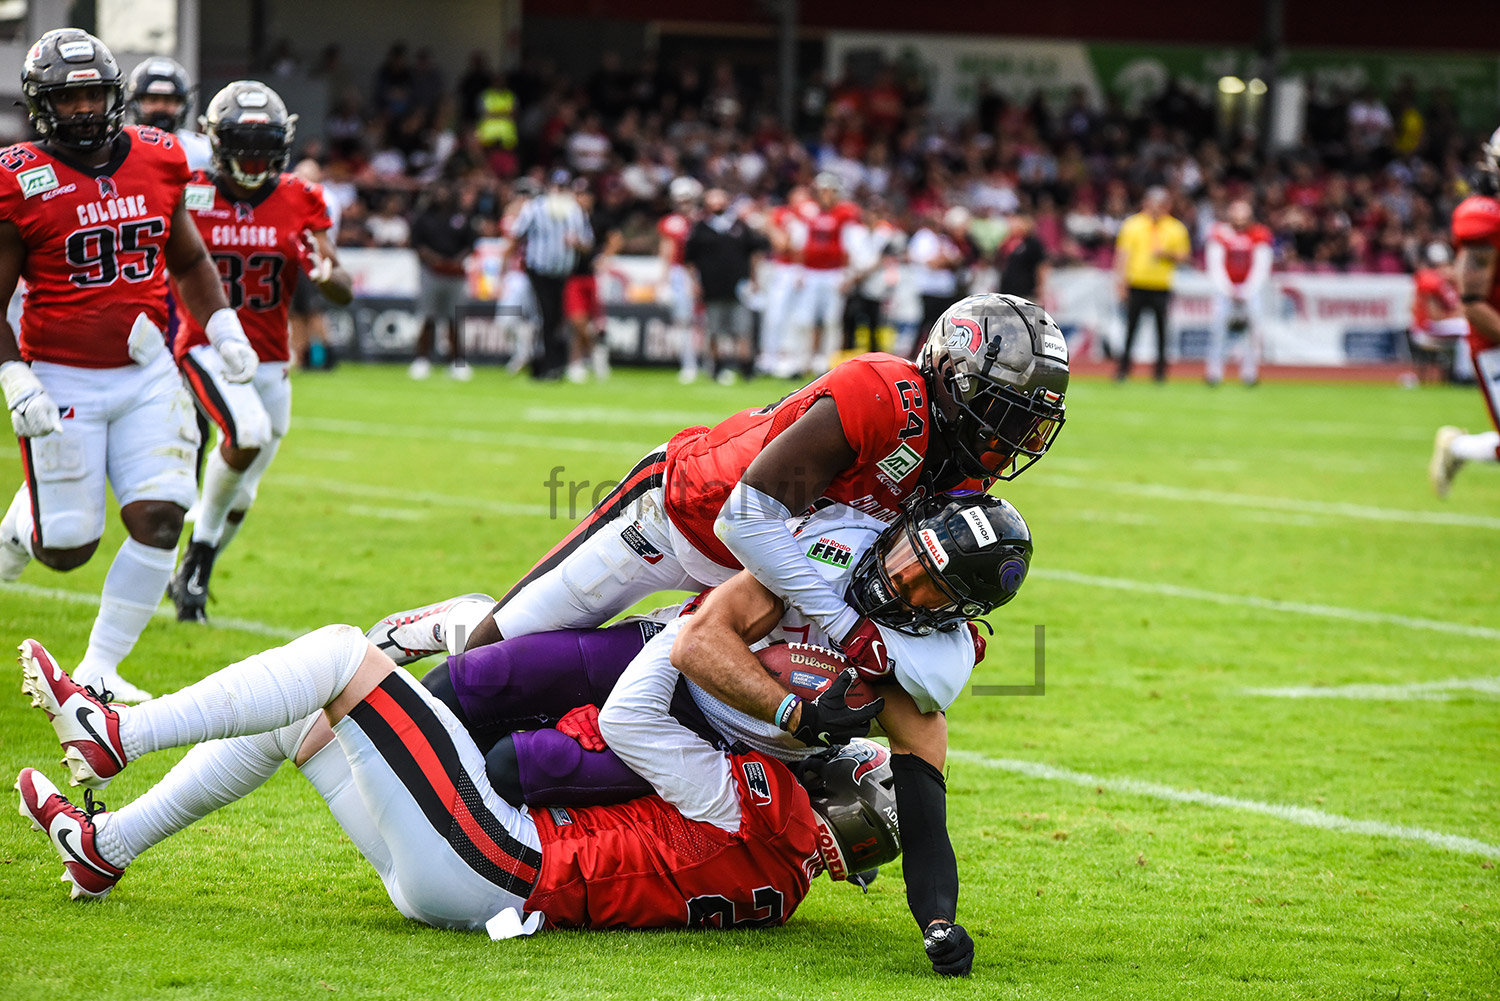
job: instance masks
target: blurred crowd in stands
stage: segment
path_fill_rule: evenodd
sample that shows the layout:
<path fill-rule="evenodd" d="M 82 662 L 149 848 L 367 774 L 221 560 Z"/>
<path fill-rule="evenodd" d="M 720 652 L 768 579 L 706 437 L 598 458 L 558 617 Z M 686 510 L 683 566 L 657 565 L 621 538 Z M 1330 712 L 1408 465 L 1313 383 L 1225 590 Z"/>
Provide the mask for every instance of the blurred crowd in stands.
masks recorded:
<path fill-rule="evenodd" d="M 1428 242 L 1445 237 L 1448 213 L 1463 196 L 1478 137 L 1463 134 L 1447 92 L 1422 93 L 1406 81 L 1390 94 L 1316 92 L 1307 110 L 1305 143 L 1293 152 L 1265 158 L 1252 138 L 1222 132 L 1210 96 L 1176 81 L 1140 108 L 1091 101 L 1081 88 L 1058 107 L 1039 95 L 1020 103 L 982 85 L 971 116 L 951 129 L 934 124 L 922 74 L 916 66 L 884 65 L 861 83 L 808 78 L 799 89 L 796 130 L 778 125 L 768 81 L 724 62 L 626 65 L 612 54 L 586 79 L 566 78 L 541 59 L 502 75 L 476 52 L 453 80 L 430 51 L 394 44 L 372 81 L 352 79 L 334 45 L 305 65 L 278 48 L 271 70 L 325 79 L 331 99 L 323 137 L 305 137 L 305 151 L 324 163 L 326 186 L 343 207 L 340 243 L 357 246 L 406 245 L 414 200 L 438 177 L 455 181 L 462 206 L 482 233 L 495 232 L 517 177 L 545 178 L 557 166 L 585 179 L 621 222 L 622 252 L 656 253 L 658 219 L 669 211 L 667 189 L 674 177 L 689 175 L 741 198 L 753 217 L 825 171 L 843 179 L 844 194 L 909 234 L 941 219 L 972 257 L 990 258 L 1018 225 L 1035 231 L 1052 263 L 1110 264 L 1117 230 L 1147 188 L 1162 185 L 1171 195 L 1171 213 L 1188 225 L 1197 256 L 1212 225 L 1235 197 L 1251 196 L 1257 218 L 1272 228 L 1278 270 L 1402 272 L 1416 267 Z"/>

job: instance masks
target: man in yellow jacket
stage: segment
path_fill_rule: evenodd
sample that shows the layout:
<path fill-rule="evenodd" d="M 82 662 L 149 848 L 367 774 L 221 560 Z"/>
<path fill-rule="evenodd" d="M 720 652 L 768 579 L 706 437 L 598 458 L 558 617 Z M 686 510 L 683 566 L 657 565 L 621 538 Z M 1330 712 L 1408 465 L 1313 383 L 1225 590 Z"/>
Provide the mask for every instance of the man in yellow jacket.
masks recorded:
<path fill-rule="evenodd" d="M 1116 241 L 1115 267 L 1118 295 L 1126 302 L 1127 322 L 1125 345 L 1119 361 L 1117 381 L 1127 379 L 1131 365 L 1131 352 L 1142 312 L 1149 309 L 1154 315 L 1157 340 L 1156 381 L 1165 381 L 1167 364 L 1166 319 L 1175 268 L 1188 259 L 1191 249 L 1189 234 L 1183 223 L 1168 213 L 1169 195 L 1163 187 L 1153 187 L 1147 191 L 1141 211 L 1123 222 Z"/>

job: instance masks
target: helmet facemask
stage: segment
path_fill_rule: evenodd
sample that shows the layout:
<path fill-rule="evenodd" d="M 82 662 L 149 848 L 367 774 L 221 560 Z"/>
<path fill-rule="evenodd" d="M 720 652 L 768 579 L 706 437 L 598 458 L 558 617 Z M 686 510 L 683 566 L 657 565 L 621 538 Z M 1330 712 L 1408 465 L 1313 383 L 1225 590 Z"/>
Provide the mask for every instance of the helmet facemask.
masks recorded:
<path fill-rule="evenodd" d="M 937 426 L 950 453 L 950 460 L 966 478 L 1011 480 L 1015 478 L 1048 451 L 1065 421 L 1064 396 L 1038 386 L 1029 397 L 1015 389 L 984 378 L 966 376 L 949 364 L 936 374 L 939 391 L 934 409 Z M 945 403 L 955 412 L 945 413 Z"/>
<path fill-rule="evenodd" d="M 284 170 L 288 159 L 293 128 L 290 122 L 285 126 L 262 123 L 226 124 L 217 125 L 210 134 L 216 164 L 242 188 L 253 191 Z"/>
<path fill-rule="evenodd" d="M 37 130 L 47 139 L 69 149 L 82 152 L 90 152 L 109 144 L 119 134 L 123 116 L 123 90 L 118 83 L 111 85 L 95 80 L 69 85 L 40 88 L 33 99 L 38 111 L 36 118 Z M 105 108 L 103 112 L 92 112 L 62 116 L 55 104 L 55 98 L 61 91 L 97 87 L 105 91 Z"/>

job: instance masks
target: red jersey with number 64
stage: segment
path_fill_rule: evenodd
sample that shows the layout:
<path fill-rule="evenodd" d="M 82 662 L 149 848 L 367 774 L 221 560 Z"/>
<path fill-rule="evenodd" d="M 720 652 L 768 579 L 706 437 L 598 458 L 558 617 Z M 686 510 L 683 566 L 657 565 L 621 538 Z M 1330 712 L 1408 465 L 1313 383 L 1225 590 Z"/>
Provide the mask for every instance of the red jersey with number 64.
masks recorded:
<path fill-rule="evenodd" d="M 926 384 L 916 364 L 889 354 L 873 353 L 851 359 L 770 407 L 740 412 L 710 430 L 698 429 L 678 434 L 667 446 L 664 474 L 665 509 L 674 524 L 699 552 L 726 568 L 741 569 L 741 564 L 715 535 L 713 525 L 731 492 L 759 452 L 825 395 L 834 399 L 845 439 L 857 455 L 853 463 L 834 478 L 822 497 L 850 506 L 888 523 L 894 520 L 918 484 L 928 448 L 930 430 Z M 806 498 L 809 507 L 819 498 Z"/>
<path fill-rule="evenodd" d="M 23 359 L 43 361 L 87 368 L 110 368 L 131 365 L 127 342 L 136 317 L 143 313 L 162 330 L 166 329 L 167 280 L 163 250 L 190 171 L 182 146 L 173 135 L 147 126 L 126 126 L 114 142 L 111 159 L 100 167 L 87 167 L 38 143 L 22 142 L 0 151 L 0 218 L 16 226 L 27 251 L 21 274 L 28 287 L 18 340 Z"/>
<path fill-rule="evenodd" d="M 259 188 L 248 200 L 238 200 L 227 191 L 227 185 L 208 172 L 195 172 L 186 188 L 184 201 L 219 272 L 226 297 L 262 362 L 289 361 L 288 312 L 292 294 L 307 253 L 307 235 L 328 230 L 332 225 L 321 190 L 292 174 L 283 174 Z M 193 347 L 209 343 L 205 333 L 178 299 L 177 313 L 180 326 L 173 350 L 179 360 Z"/>

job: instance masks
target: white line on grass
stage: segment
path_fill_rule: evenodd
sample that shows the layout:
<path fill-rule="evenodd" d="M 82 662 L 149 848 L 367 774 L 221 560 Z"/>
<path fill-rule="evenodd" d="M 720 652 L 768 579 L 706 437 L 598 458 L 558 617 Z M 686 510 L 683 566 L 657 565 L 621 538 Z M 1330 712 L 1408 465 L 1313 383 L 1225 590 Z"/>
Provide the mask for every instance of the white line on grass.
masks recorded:
<path fill-rule="evenodd" d="M 277 482 L 285 485 L 357 498 L 380 500 L 400 500 L 481 511 L 507 516 L 548 517 L 553 513 L 549 505 L 522 504 L 490 500 L 485 498 L 447 494 L 435 492 L 297 475 L 283 475 L 276 478 Z M 578 499 L 578 516 L 587 513 L 592 501 L 592 493 L 582 492 Z M 559 521 L 566 508 L 567 496 L 561 493 L 558 499 Z"/>
<path fill-rule="evenodd" d="M 1403 825 L 1351 818 L 1310 808 L 1244 799 L 1194 790 L 1184 790 L 1149 781 L 1126 778 L 1107 778 L 1033 761 L 993 758 L 972 751 L 950 750 L 949 757 L 980 766 L 1053 781 L 1176 802 L 1257 813 L 1295 824 L 1343 833 L 1393 838 L 1419 842 L 1449 851 L 1500 859 L 1500 846 L 1471 838 Z"/>
<path fill-rule="evenodd" d="M 563 424 L 582 422 L 590 422 L 611 425 L 638 425 L 645 424 L 670 426 L 678 429 L 696 425 L 711 425 L 723 419 L 724 415 L 720 410 L 712 407 L 694 411 L 597 407 L 551 407 L 533 406 L 522 409 L 520 416 L 523 421 L 530 423 Z"/>
<path fill-rule="evenodd" d="M 1463 678 L 1399 684 L 1362 683 L 1333 686 L 1301 686 L 1245 688 L 1244 695 L 1298 699 L 1345 699 L 1387 701 L 1451 701 L 1463 694 L 1487 696 L 1500 698 L 1500 676 L 1481 678 Z"/>
<path fill-rule="evenodd" d="M 21 582 L 0 582 L 0 592 L 10 592 L 47 600 L 81 605 L 98 606 L 99 595 L 84 592 L 44 587 Z M 290 629 L 253 620 L 216 616 L 206 622 L 207 628 L 243 632 L 283 640 L 293 639 L 307 631 Z M 157 609 L 152 615 L 156 618 L 175 620 L 175 612 L 172 608 L 164 606 Z"/>
<path fill-rule="evenodd" d="M 594 454 L 603 453 L 640 458 L 657 442 L 629 442 L 547 435 L 537 435 L 459 427 L 441 427 L 373 422 L 330 418 L 298 417 L 297 428 L 318 432 L 376 437 L 445 441 L 463 444 L 537 449 L 547 451 L 576 451 Z"/>
<path fill-rule="evenodd" d="M 409 508 L 399 508 L 351 503 L 345 507 L 346 513 L 353 516 L 408 522 L 427 521 L 431 516 L 432 512 Z"/>
<path fill-rule="evenodd" d="M 1500 629 L 1459 623 L 1319 604 L 1275 600 L 1252 595 L 1229 594 L 1154 582 L 1090 575 L 1052 568 L 1037 568 L 1030 572 L 1031 577 L 1089 586 L 1208 602 L 1216 604 L 1255 608 L 1269 611 L 1407 628 L 1489 640 L 1500 640 Z"/>
<path fill-rule="evenodd" d="M 1500 517 L 1448 512 L 1398 509 L 1339 502 L 1327 502 L 1305 499 L 1256 495 L 1156 484 L 1087 479 L 1063 475 L 1045 474 L 1039 478 L 1052 486 L 1191 503 L 1203 503 L 1406 524 L 1436 525 L 1500 530 Z"/>

